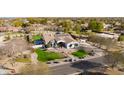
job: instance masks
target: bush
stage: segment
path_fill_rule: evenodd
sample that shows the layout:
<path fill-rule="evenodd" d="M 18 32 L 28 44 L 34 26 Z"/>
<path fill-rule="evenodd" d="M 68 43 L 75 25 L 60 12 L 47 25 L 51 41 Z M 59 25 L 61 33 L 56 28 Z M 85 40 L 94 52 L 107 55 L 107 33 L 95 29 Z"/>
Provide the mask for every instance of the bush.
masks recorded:
<path fill-rule="evenodd" d="M 118 39 L 118 41 L 124 41 L 124 35 L 120 35 Z"/>
<path fill-rule="evenodd" d="M 25 65 L 24 67 L 20 68 L 19 72 L 20 72 L 21 75 L 40 75 L 49 74 L 49 70 L 47 65 L 43 63 L 38 63 L 40 64 L 33 64 Z"/>
<path fill-rule="evenodd" d="M 72 53 L 72 55 L 73 55 L 79 58 L 85 57 L 85 56 L 89 54 L 83 50 L 79 50 L 77 51 Z"/>

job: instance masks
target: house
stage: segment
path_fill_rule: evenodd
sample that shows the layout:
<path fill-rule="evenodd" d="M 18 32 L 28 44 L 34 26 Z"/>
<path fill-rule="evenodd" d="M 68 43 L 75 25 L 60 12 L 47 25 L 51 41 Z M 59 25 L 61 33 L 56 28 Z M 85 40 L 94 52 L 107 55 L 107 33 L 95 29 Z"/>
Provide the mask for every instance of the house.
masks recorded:
<path fill-rule="evenodd" d="M 0 32 L 10 31 L 17 32 L 21 30 L 21 27 L 0 27 Z"/>
<path fill-rule="evenodd" d="M 17 32 L 21 30 L 21 27 L 7 27 L 7 31 L 10 31 Z"/>
<path fill-rule="evenodd" d="M 43 31 L 46 26 L 47 25 L 37 24 L 33 24 L 27 28 L 31 31 Z"/>
<path fill-rule="evenodd" d="M 78 42 L 74 39 L 72 38 L 70 34 L 60 33 L 59 35 L 58 33 L 56 34 L 55 32 L 49 31 L 50 32 L 46 31 L 48 32 L 43 33 L 43 37 L 45 42 L 45 44 L 50 44 L 52 48 L 53 47 L 64 47 L 69 49 L 70 48 L 75 48 L 79 46 L 79 42 Z"/>
<path fill-rule="evenodd" d="M 74 39 L 72 38 L 70 34 L 56 34 L 55 36 L 55 40 L 58 46 L 67 48 L 67 49 L 71 48 L 75 48 L 79 46 L 79 42 L 78 42 Z"/>
<path fill-rule="evenodd" d="M 45 41 L 45 44 L 47 44 L 54 40 L 55 38 L 55 32 L 49 31 L 44 31 L 44 33 L 42 33 L 44 41 Z"/>
<path fill-rule="evenodd" d="M 103 26 L 104 30 L 108 31 L 109 30 L 113 27 L 112 24 L 103 24 Z"/>
<path fill-rule="evenodd" d="M 6 27 L 0 27 L 0 32 L 3 32 L 7 30 Z"/>

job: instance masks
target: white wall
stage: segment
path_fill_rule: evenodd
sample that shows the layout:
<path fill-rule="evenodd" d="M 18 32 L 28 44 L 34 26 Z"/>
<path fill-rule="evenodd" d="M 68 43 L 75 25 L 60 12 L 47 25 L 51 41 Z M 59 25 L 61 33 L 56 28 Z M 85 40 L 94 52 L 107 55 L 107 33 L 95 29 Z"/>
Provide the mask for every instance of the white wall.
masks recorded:
<path fill-rule="evenodd" d="M 67 44 L 67 49 L 71 48 L 75 48 L 75 44 L 78 44 L 79 47 L 79 43 L 77 42 L 72 42 Z M 69 46 L 72 45 L 71 47 Z"/>

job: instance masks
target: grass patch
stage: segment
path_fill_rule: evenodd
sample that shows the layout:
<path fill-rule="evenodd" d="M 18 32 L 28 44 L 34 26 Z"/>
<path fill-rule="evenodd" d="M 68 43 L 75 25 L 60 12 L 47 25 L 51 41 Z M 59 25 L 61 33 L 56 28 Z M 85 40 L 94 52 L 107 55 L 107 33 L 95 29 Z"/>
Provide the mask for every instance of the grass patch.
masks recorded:
<path fill-rule="evenodd" d="M 43 38 L 39 35 L 35 35 L 37 36 L 33 36 L 33 41 L 42 39 Z"/>
<path fill-rule="evenodd" d="M 79 50 L 77 51 L 72 53 L 72 55 L 73 55 L 79 58 L 82 58 L 88 55 L 88 53 L 83 50 Z"/>
<path fill-rule="evenodd" d="M 31 62 L 31 59 L 27 58 L 18 58 L 17 57 L 16 62 Z"/>
<path fill-rule="evenodd" d="M 38 54 L 38 60 L 44 62 L 52 60 L 59 59 L 63 58 L 63 55 L 59 53 L 53 52 L 44 51 L 40 49 L 36 49 L 36 53 Z"/>

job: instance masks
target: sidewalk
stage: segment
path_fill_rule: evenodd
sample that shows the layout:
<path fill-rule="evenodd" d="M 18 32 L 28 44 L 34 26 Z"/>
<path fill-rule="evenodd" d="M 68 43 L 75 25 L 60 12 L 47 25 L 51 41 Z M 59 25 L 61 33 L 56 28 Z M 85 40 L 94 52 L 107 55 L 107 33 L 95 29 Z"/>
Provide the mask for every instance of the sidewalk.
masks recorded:
<path fill-rule="evenodd" d="M 66 64 L 75 63 L 80 61 L 93 59 L 96 58 L 101 57 L 103 55 L 99 56 L 101 55 L 97 55 L 93 56 L 89 56 L 83 59 L 79 59 L 75 58 L 73 58 L 77 60 L 75 62 L 71 62 L 67 61 L 69 62 L 65 62 L 63 61 L 70 58 L 68 58 L 56 60 L 54 60 L 60 63 L 56 63 L 48 64 L 49 67 L 53 67 L 62 65 Z M 53 62 L 55 61 L 50 61 Z"/>

